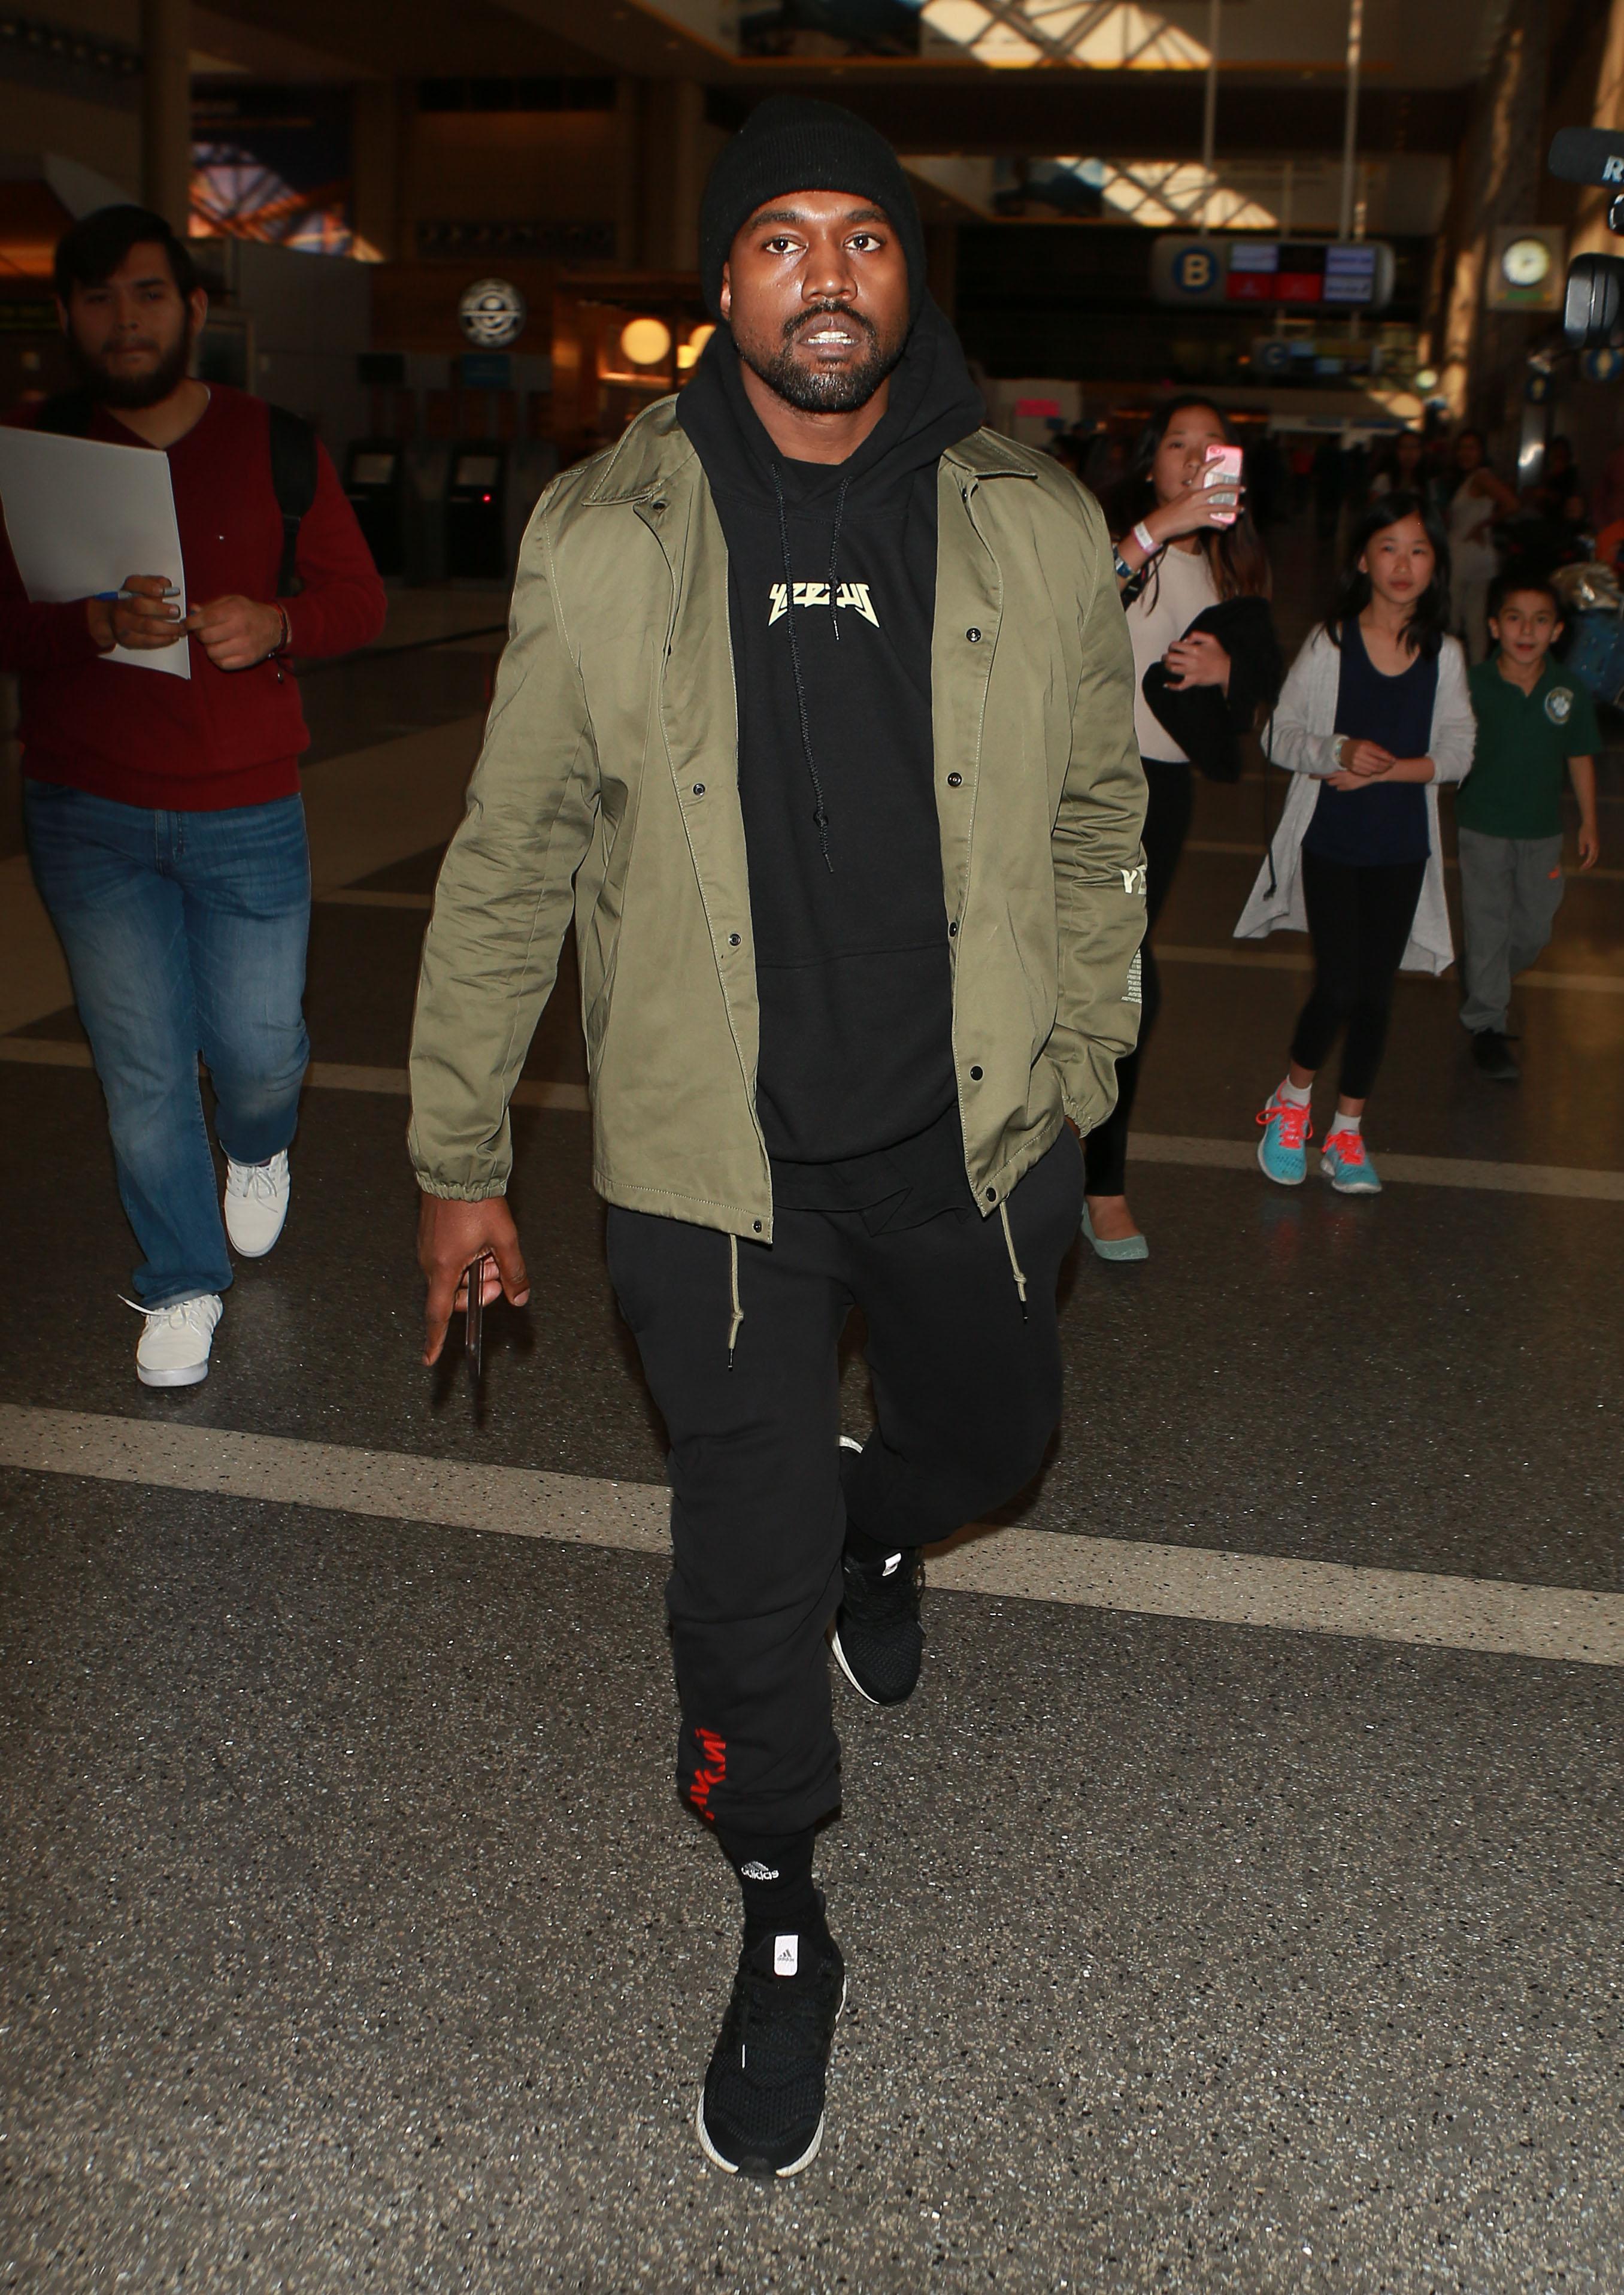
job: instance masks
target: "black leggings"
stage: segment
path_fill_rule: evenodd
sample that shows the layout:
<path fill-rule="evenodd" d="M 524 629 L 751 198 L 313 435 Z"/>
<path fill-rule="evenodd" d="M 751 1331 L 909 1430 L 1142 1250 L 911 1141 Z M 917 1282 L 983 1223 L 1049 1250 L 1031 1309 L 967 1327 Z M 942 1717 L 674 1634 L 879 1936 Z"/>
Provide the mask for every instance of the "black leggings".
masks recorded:
<path fill-rule="evenodd" d="M 1147 919 L 1141 954 L 1142 1004 L 1138 1047 L 1116 1063 L 1118 1094 L 1114 1112 L 1087 1139 L 1085 1153 L 1086 1192 L 1094 1197 L 1124 1194 L 1128 1128 L 1137 1088 L 1138 1067 L 1162 1003 L 1159 973 L 1149 936 L 1172 881 L 1191 823 L 1193 810 L 1193 777 L 1189 763 L 1144 759 L 1148 804 L 1142 838 L 1147 869 Z"/>
<path fill-rule="evenodd" d="M 1315 987 L 1299 1018 L 1289 1057 L 1301 1068 L 1318 1070 L 1341 1029 L 1346 1027 L 1339 1096 L 1361 1100 L 1368 1095 L 1379 1066 L 1387 1033 L 1395 978 L 1408 943 L 1427 865 L 1425 861 L 1365 867 L 1330 861 L 1305 849 L 1301 857 L 1305 908 L 1317 964 Z"/>

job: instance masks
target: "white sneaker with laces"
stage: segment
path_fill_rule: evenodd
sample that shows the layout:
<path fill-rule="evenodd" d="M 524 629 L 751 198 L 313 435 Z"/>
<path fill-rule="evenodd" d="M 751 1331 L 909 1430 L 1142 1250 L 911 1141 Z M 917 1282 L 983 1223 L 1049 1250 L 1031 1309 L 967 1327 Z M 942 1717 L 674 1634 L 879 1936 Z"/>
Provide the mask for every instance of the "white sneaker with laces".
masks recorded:
<path fill-rule="evenodd" d="M 137 1375 L 142 1384 L 153 1387 L 184 1386 L 201 1383 L 208 1375 L 212 1338 L 224 1310 L 218 1294 L 197 1295 L 145 1313 L 143 1332 L 136 1348 Z"/>
<path fill-rule="evenodd" d="M 224 1206 L 224 1225 L 232 1246 L 241 1256 L 257 1258 L 269 1253 L 281 1234 L 287 1215 L 290 1189 L 290 1166 L 288 1154 L 284 1150 L 261 1164 L 241 1164 L 229 1157 Z"/>

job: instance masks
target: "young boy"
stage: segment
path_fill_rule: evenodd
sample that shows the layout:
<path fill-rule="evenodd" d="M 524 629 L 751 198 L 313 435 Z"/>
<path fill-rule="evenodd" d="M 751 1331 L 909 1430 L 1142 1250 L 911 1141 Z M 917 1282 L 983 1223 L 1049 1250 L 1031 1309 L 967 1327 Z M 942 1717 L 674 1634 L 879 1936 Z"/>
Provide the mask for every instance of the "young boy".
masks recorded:
<path fill-rule="evenodd" d="M 1546 657 L 1563 626 L 1558 597 L 1544 581 L 1511 575 L 1490 588 L 1488 626 L 1497 650 L 1470 672 L 1469 683 L 1478 726 L 1473 767 L 1455 796 L 1465 931 L 1463 1023 L 1472 1035 L 1474 1061 L 1484 1076 L 1514 1083 L 1520 1072 L 1507 1045 L 1506 1025 L 1513 978 L 1535 962 L 1547 943 L 1563 890 L 1561 796 L 1565 766 L 1580 809 L 1578 850 L 1580 870 L 1590 870 L 1599 858 L 1594 764 L 1600 738 L 1590 693 Z"/>

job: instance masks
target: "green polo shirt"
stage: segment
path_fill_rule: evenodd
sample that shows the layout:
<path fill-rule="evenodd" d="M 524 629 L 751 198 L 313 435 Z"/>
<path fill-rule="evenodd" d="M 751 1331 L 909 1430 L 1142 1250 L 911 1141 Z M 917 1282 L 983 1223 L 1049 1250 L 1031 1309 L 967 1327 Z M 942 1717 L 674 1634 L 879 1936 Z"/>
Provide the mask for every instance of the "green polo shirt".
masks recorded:
<path fill-rule="evenodd" d="M 1470 692 L 1477 723 L 1473 764 L 1467 778 L 1456 790 L 1457 824 L 1483 834 L 1522 839 L 1543 838 L 1562 833 L 1560 804 L 1571 756 L 1597 755 L 1603 746 L 1589 691 L 1558 665 L 1549 664 L 1529 694 L 1501 674 L 1498 652 L 1469 672 Z"/>

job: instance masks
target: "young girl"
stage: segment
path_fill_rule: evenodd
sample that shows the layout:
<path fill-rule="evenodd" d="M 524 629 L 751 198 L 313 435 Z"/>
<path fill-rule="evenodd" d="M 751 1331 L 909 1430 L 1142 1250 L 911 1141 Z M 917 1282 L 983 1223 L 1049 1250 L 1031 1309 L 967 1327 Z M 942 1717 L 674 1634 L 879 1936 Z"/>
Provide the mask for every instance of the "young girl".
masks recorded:
<path fill-rule="evenodd" d="M 1395 976 L 1400 966 L 1440 974 L 1453 959 L 1439 842 L 1436 783 L 1463 780 L 1472 764 L 1474 726 L 1461 645 L 1446 633 L 1449 583 L 1447 544 L 1419 494 L 1398 491 L 1372 506 L 1357 527 L 1334 617 L 1310 638 L 1290 672 L 1274 717 L 1271 761 L 1298 775 L 1273 845 L 1235 932 L 1237 937 L 1261 937 L 1278 926 L 1310 931 L 1317 965 L 1314 990 L 1297 1023 L 1287 1074 L 1259 1116 L 1261 1168 L 1281 1185 L 1299 1185 L 1306 1176 L 1311 1085 L 1338 1033 L 1346 1029 L 1335 1122 L 1323 1146 L 1320 1170 L 1340 1193 L 1379 1193 L 1380 1183 L 1362 1139 L 1362 1118 L 1385 1040 Z"/>
<path fill-rule="evenodd" d="M 1127 617 L 1134 654 L 1136 731 L 1147 782 L 1147 813 L 1142 837 L 1147 866 L 1147 938 L 1141 960 L 1143 1004 L 1138 1049 L 1117 1063 L 1118 1097 L 1113 1115 L 1086 1140 L 1084 1232 L 1098 1256 L 1114 1261 L 1145 1260 L 1149 1251 L 1124 1195 L 1127 1138 L 1139 1064 L 1160 1008 L 1160 982 L 1149 935 L 1168 892 L 1189 829 L 1194 804 L 1189 756 L 1161 723 L 1145 698 L 1142 681 L 1151 664 L 1163 661 L 1183 688 L 1211 685 L 1230 693 L 1232 657 L 1209 630 L 1187 634 L 1198 616 L 1227 599 L 1269 594 L 1269 569 L 1264 550 L 1236 491 L 1204 487 L 1201 482 L 1210 448 L 1233 443 L 1223 416 L 1203 398 L 1178 399 L 1158 411 L 1142 437 L 1134 463 L 1107 512 L 1116 543 L 1119 583 L 1128 594 Z"/>

